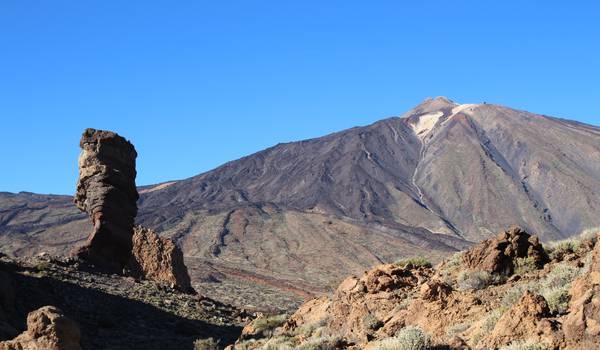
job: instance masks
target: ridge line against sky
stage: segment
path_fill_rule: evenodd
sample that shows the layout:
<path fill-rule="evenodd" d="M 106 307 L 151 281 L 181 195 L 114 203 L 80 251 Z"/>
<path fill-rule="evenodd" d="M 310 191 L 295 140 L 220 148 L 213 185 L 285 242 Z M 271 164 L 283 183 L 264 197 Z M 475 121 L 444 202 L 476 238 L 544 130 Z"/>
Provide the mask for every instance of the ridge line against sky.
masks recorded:
<path fill-rule="evenodd" d="M 600 126 L 600 45 L 594 45 L 600 35 L 596 14 L 600 12 L 600 3 L 594 1 L 558 2 L 427 1 L 416 4 L 385 1 L 369 4 L 357 1 L 284 3 L 273 1 L 226 2 L 182 1 L 174 5 L 166 1 L 105 1 L 85 4 L 74 0 L 30 3 L 10 0 L 0 3 L 0 77 L 0 113 L 3 133 L 0 139 L 0 154 L 7 170 L 0 173 L 0 191 L 72 194 L 75 187 L 79 136 L 85 127 L 112 129 L 132 141 L 138 150 L 138 183 L 144 185 L 193 176 L 230 161 L 280 143 L 316 137 L 404 113 L 428 96 L 446 96 L 458 103 L 485 102 Z"/>

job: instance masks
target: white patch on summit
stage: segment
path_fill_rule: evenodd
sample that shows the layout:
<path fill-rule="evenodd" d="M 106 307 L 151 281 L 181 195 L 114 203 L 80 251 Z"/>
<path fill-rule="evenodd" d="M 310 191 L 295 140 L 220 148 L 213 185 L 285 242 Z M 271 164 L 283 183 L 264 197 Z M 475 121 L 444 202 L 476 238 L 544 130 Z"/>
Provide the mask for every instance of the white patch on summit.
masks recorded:
<path fill-rule="evenodd" d="M 454 115 L 463 111 L 468 108 L 477 106 L 477 104 L 462 104 L 457 106 L 452 109 L 452 115 Z"/>
<path fill-rule="evenodd" d="M 439 119 L 443 114 L 442 110 L 437 112 L 423 115 L 418 117 L 414 123 L 411 123 L 411 126 L 415 134 L 421 138 L 424 138 L 427 134 L 435 125 Z"/>

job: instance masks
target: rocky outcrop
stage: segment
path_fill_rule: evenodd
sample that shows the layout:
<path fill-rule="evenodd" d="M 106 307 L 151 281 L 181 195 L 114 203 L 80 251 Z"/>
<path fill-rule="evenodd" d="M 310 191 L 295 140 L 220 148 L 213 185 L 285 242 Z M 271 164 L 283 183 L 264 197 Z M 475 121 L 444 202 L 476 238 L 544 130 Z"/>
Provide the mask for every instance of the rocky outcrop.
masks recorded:
<path fill-rule="evenodd" d="M 27 320 L 27 330 L 11 341 L 0 342 L 0 350 L 81 350 L 80 341 L 81 336 L 78 325 L 73 321 L 64 315 L 60 309 L 52 306 L 45 306 L 28 314 Z"/>
<path fill-rule="evenodd" d="M 260 349 L 259 345 L 286 341 L 296 346 L 315 343 L 324 337 L 343 340 L 343 349 L 358 349 L 373 350 L 406 343 L 408 333 L 414 341 L 420 333 L 420 344 L 428 343 L 435 349 L 468 349 L 479 350 L 513 348 L 534 348 L 575 350 L 600 348 L 600 236 L 595 240 L 589 239 L 587 234 L 554 248 L 550 262 L 537 238 L 519 229 L 510 229 L 495 238 L 481 243 L 431 268 L 424 263 L 413 265 L 388 264 L 375 267 L 360 278 L 348 277 L 339 286 L 333 295 L 308 301 L 279 328 L 263 339 L 256 339 L 258 346 L 248 343 L 249 349 Z M 461 275 L 472 275 L 477 284 L 464 284 Z M 557 250 L 570 251 L 562 256 Z M 514 274 L 510 279 L 499 275 Z"/>
<path fill-rule="evenodd" d="M 340 284 L 331 299 L 325 298 L 315 299 L 306 303 L 291 317 L 287 327 L 325 323 L 331 334 L 343 334 L 352 342 L 363 344 L 369 341 L 383 324 L 382 320 L 388 320 L 401 301 L 417 291 L 418 286 L 428 279 L 432 272 L 431 268 L 410 266 L 402 267 L 391 264 L 386 264 L 377 267 L 365 273 L 361 278 L 349 277 Z"/>
<path fill-rule="evenodd" d="M 187 268 L 184 263 L 183 253 L 170 239 L 159 237 L 154 231 L 137 225 L 134 229 L 132 255 L 132 260 L 131 264 L 133 272 L 150 280 L 165 284 L 182 291 L 191 293 L 194 292 L 191 283 Z"/>
<path fill-rule="evenodd" d="M 521 228 L 515 227 L 501 233 L 497 237 L 483 241 L 464 253 L 462 259 L 465 266 L 472 269 L 480 270 L 505 275 L 513 275 L 517 258 L 529 259 L 531 263 L 539 267 L 543 266 L 549 259 L 540 242 L 537 236 L 531 236 Z"/>
<path fill-rule="evenodd" d="M 137 154 L 133 145 L 125 139 L 113 132 L 93 129 L 86 129 L 83 134 L 80 143 L 82 151 L 79 158 L 79 177 L 74 201 L 78 208 L 88 214 L 93 224 L 93 232 L 89 235 L 86 244 L 74 251 L 74 255 L 96 266 L 119 272 L 123 269 L 130 260 L 134 220 L 137 213 L 137 204 L 138 194 L 135 183 L 136 172 L 135 165 Z"/>
<path fill-rule="evenodd" d="M 521 297 L 520 301 L 503 314 L 493 329 L 490 335 L 477 345 L 479 349 L 495 349 L 501 346 L 512 342 L 527 341 L 532 341 L 542 344 L 556 344 L 559 338 L 558 325 L 549 319 L 550 311 L 546 300 L 541 296 L 528 291 Z"/>
<path fill-rule="evenodd" d="M 568 349 L 592 348 L 596 348 L 600 347 L 600 244 L 597 243 L 592 253 L 592 261 L 589 270 L 586 274 L 574 281 L 570 290 L 571 299 L 569 307 L 569 313 L 565 318 L 563 325 L 566 340 L 568 344 Z"/>

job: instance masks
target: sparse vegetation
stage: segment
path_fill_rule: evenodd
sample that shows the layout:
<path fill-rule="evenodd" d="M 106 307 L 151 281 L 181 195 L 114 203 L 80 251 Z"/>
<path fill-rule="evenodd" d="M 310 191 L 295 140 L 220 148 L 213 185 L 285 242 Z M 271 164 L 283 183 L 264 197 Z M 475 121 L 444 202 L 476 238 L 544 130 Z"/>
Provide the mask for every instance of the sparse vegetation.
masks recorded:
<path fill-rule="evenodd" d="M 364 326 L 367 330 L 375 330 L 379 328 L 383 325 L 381 321 L 375 316 L 373 314 L 369 313 L 370 314 L 366 314 L 362 319 L 362 322 Z"/>
<path fill-rule="evenodd" d="M 462 258 L 463 252 L 458 252 L 454 254 L 448 259 L 447 266 L 450 267 L 456 267 L 460 265 Z"/>
<path fill-rule="evenodd" d="M 462 323 L 456 324 L 451 326 L 446 329 L 446 334 L 448 338 L 453 338 L 453 337 L 462 333 L 469 329 L 472 323 L 468 323 L 464 322 L 466 323 Z"/>
<path fill-rule="evenodd" d="M 218 342 L 216 341 L 212 338 L 207 338 L 209 339 L 199 339 L 194 342 L 194 350 L 218 350 Z"/>
<path fill-rule="evenodd" d="M 578 238 L 571 239 L 554 242 L 549 242 L 546 246 L 546 250 L 550 258 L 554 260 L 561 260 L 565 255 L 575 253 L 579 249 L 581 242 Z"/>
<path fill-rule="evenodd" d="M 491 332 L 492 332 L 496 325 L 498 321 L 502 316 L 508 309 L 507 307 L 501 307 L 491 311 L 486 315 L 484 320 L 479 330 L 475 333 L 471 339 L 471 341 L 474 346 L 478 344 L 481 340 Z"/>
<path fill-rule="evenodd" d="M 527 257 L 525 258 L 519 258 L 515 259 L 515 273 L 520 275 L 528 273 L 534 271 L 538 269 L 538 267 L 534 258 L 532 257 Z"/>
<path fill-rule="evenodd" d="M 552 313 L 557 314 L 563 314 L 568 310 L 569 296 L 569 291 L 572 281 L 584 272 L 586 268 L 578 268 L 565 263 L 561 263 L 556 265 L 552 271 L 546 275 L 547 276 L 536 283 L 534 282 L 518 285 L 507 291 L 502 301 L 502 305 L 506 307 L 512 306 L 521 298 L 525 291 L 529 291 L 537 293 L 541 295 L 545 298 Z"/>
<path fill-rule="evenodd" d="M 295 348 L 297 350 L 334 350 L 340 341 L 340 338 L 334 337 L 319 337 L 313 338 Z"/>
<path fill-rule="evenodd" d="M 406 267 L 410 266 L 415 267 L 432 267 L 432 265 L 430 261 L 423 257 L 410 257 L 412 258 L 403 259 L 398 261 L 393 264 L 400 267 Z"/>
<path fill-rule="evenodd" d="M 583 269 L 572 266 L 565 263 L 557 265 L 539 284 L 539 292 L 546 300 L 551 311 L 556 314 L 562 314 L 567 311 L 570 298 L 568 292 L 573 280 L 582 274 Z"/>
<path fill-rule="evenodd" d="M 426 350 L 429 346 L 429 338 L 427 334 L 418 327 L 409 326 L 402 329 L 393 337 L 382 340 L 378 342 L 374 349 L 377 350 Z"/>
<path fill-rule="evenodd" d="M 520 284 L 515 286 L 507 291 L 503 298 L 501 303 L 503 307 L 509 308 L 519 301 L 523 295 L 527 291 L 535 291 L 537 287 L 535 283 L 529 283 L 525 284 Z"/>
<path fill-rule="evenodd" d="M 562 260 L 565 255 L 575 253 L 580 249 L 582 242 L 587 241 L 591 241 L 595 244 L 597 239 L 597 235 L 600 231 L 600 228 L 591 228 L 583 231 L 578 235 L 574 237 L 568 239 L 557 241 L 548 242 L 545 246 L 546 251 L 549 255 L 551 259 L 556 260 Z"/>
<path fill-rule="evenodd" d="M 486 316 L 486 318 L 481 328 L 483 332 L 488 333 L 492 332 L 496 325 L 498 321 L 506 311 L 508 309 L 504 307 L 500 307 L 500 308 L 490 311 Z"/>
<path fill-rule="evenodd" d="M 291 350 L 296 348 L 295 343 L 292 338 L 285 336 L 279 336 L 270 339 L 262 346 L 258 349 L 263 350 Z"/>
<path fill-rule="evenodd" d="M 288 315 L 286 314 L 281 314 L 279 315 L 267 316 L 256 319 L 253 323 L 253 327 L 254 327 L 257 333 L 266 333 L 284 324 L 287 319 Z"/>
<path fill-rule="evenodd" d="M 491 284 L 494 280 L 494 276 L 488 272 L 479 270 L 473 271 L 466 270 L 468 271 L 462 271 L 458 276 L 457 282 L 459 289 L 463 291 L 478 290 L 482 289 L 486 287 Z"/>
<path fill-rule="evenodd" d="M 556 314 L 563 314 L 567 312 L 570 299 L 569 292 L 570 287 L 570 283 L 564 286 L 552 288 L 544 288 L 541 290 L 541 294 L 546 300 L 551 311 Z"/>
<path fill-rule="evenodd" d="M 396 308 L 398 308 L 398 310 L 404 310 L 408 309 L 408 305 L 409 306 L 411 302 L 412 304 L 412 299 L 413 298 L 409 297 L 405 299 L 403 299 L 397 306 L 396 304 Z"/>

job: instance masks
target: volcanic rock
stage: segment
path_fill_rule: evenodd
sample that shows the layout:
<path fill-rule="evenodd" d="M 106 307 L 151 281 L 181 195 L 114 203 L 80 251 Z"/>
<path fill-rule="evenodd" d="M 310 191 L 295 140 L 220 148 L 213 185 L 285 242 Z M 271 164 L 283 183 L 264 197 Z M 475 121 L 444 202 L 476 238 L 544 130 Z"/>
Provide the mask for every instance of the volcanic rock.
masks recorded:
<path fill-rule="evenodd" d="M 568 344 L 568 349 L 589 348 L 596 348 L 600 346 L 600 244 L 597 243 L 592 253 L 592 261 L 589 270 L 586 274 L 574 281 L 570 290 L 571 299 L 569 309 L 569 313 L 565 318 L 563 325 L 566 340 Z"/>
<path fill-rule="evenodd" d="M 136 171 L 135 164 L 137 154 L 133 145 L 127 140 L 113 132 L 93 129 L 86 129 L 83 134 L 80 143 L 82 151 L 79 158 L 79 177 L 74 201 L 78 208 L 88 214 L 93 224 L 93 232 L 89 235 L 86 244 L 74 251 L 74 255 L 97 266 L 120 272 L 129 261 L 131 253 L 134 220 L 137 213 L 137 206 L 136 202 L 139 196 L 135 184 Z"/>
<path fill-rule="evenodd" d="M 187 268 L 184 263 L 183 253 L 170 239 L 159 237 L 154 231 L 137 225 L 134 229 L 133 241 L 132 260 L 131 266 L 134 272 L 156 282 L 163 283 L 185 292 L 194 292 L 191 283 Z"/>
<path fill-rule="evenodd" d="M 415 268 L 401 267 L 390 264 L 386 264 L 377 267 L 367 272 L 359 279 L 351 277 L 342 282 L 334 294 L 328 310 L 329 316 L 328 328 L 334 333 L 348 335 L 349 340 L 361 343 L 368 341 L 376 330 L 374 326 L 389 317 L 400 301 L 407 297 L 409 291 L 414 290 L 430 276 L 432 270 L 428 268 Z M 296 320 L 303 317 L 299 315 L 295 315 Z M 315 309 L 324 308 L 313 305 Z"/>
<path fill-rule="evenodd" d="M 86 129 L 83 134 L 79 144 L 82 150 L 79 159 L 79 176 L 74 202 L 80 210 L 88 213 L 94 226 L 93 231 L 88 238 L 86 244 L 75 251 L 75 255 L 89 262 L 108 269 L 119 271 L 128 263 L 131 253 L 131 237 L 133 233 L 133 226 L 137 210 L 136 202 L 139 196 L 135 184 L 135 160 L 137 154 L 132 144 L 122 137 L 113 132 L 104 130 Z"/>
<path fill-rule="evenodd" d="M 80 350 L 80 331 L 78 325 L 73 321 L 64 315 L 60 309 L 52 306 L 45 306 L 30 313 L 27 318 L 27 330 L 11 341 L 0 342 L 0 350 Z"/>
<path fill-rule="evenodd" d="M 516 259 L 521 258 L 530 259 L 532 264 L 538 267 L 542 267 L 549 259 L 540 242 L 537 236 L 531 236 L 521 228 L 515 227 L 499 234 L 497 237 L 483 241 L 467 251 L 462 256 L 462 260 L 466 267 L 509 276 L 514 273 Z"/>
<path fill-rule="evenodd" d="M 551 314 L 546 300 L 541 296 L 528 291 L 521 297 L 520 301 L 503 314 L 495 326 L 492 333 L 477 347 L 483 349 L 494 349 L 512 342 L 525 341 L 534 341 L 546 344 L 555 344 L 556 342 L 558 327 L 547 318 Z"/>

